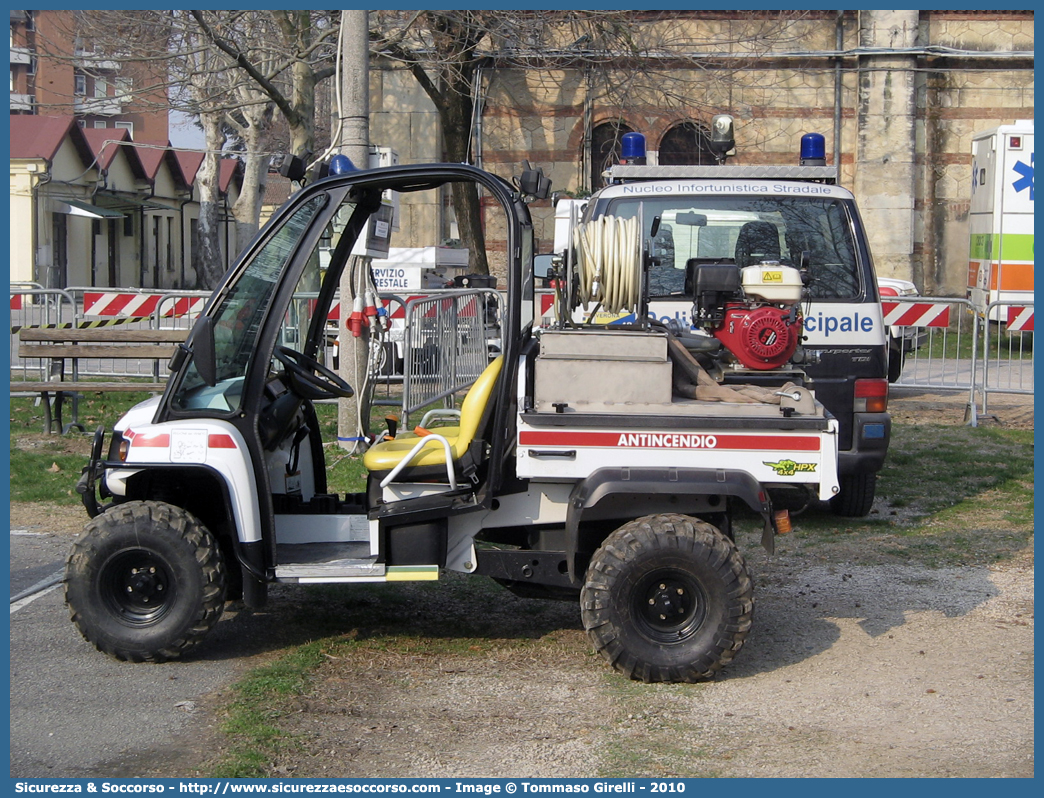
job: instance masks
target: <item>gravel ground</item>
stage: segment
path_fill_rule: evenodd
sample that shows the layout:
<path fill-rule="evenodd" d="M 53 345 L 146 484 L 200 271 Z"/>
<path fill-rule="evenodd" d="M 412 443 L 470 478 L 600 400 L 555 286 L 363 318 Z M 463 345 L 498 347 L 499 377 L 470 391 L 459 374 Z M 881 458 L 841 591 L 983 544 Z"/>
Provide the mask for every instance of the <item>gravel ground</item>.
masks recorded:
<path fill-rule="evenodd" d="M 715 682 L 698 685 L 638 685 L 614 675 L 590 650 L 572 607 L 562 604 L 541 632 L 509 619 L 534 603 L 504 595 L 503 633 L 490 650 L 460 653 L 392 652 L 366 646 L 321 668 L 314 691 L 296 705 L 284 726 L 302 746 L 273 765 L 273 772 L 302 777 L 478 777 L 711 776 L 734 777 L 1032 777 L 1033 771 L 1033 564 L 1029 552 L 996 568 L 927 569 L 905 566 L 806 565 L 752 555 L 758 587 L 755 628 L 738 658 Z M 436 602 L 404 608 L 419 613 L 456 612 Z M 513 634 L 537 633 L 532 650 L 520 649 Z"/>

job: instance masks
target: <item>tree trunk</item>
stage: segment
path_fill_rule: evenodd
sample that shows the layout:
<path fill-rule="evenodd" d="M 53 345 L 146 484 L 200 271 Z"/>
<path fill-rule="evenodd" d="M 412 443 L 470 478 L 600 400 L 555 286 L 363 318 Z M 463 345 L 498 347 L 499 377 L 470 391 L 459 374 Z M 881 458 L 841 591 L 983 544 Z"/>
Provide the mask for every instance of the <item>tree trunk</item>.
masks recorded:
<path fill-rule="evenodd" d="M 259 154 L 252 145 L 246 154 L 241 192 L 231 209 L 235 223 L 237 256 L 253 238 L 259 228 L 259 216 L 265 188 L 264 178 L 267 174 L 268 157 Z"/>
<path fill-rule="evenodd" d="M 288 118 L 291 138 L 291 152 L 308 160 L 313 153 L 314 147 L 314 125 L 316 76 L 311 64 L 302 59 L 296 59 L 292 67 L 291 104 L 297 118 Z M 295 30 L 296 40 L 293 44 L 297 52 L 305 52 L 311 44 L 311 24 L 308 11 L 297 12 Z"/>
<path fill-rule="evenodd" d="M 193 258 L 193 263 L 196 274 L 196 288 L 202 290 L 213 290 L 218 284 L 225 271 L 220 244 L 220 221 L 219 152 L 225 141 L 218 115 L 209 113 L 200 114 L 200 121 L 204 130 L 206 153 L 197 174 L 196 181 L 199 192 L 200 207 L 197 248 Z"/>
<path fill-rule="evenodd" d="M 258 230 L 259 217 L 264 193 L 269 157 L 261 152 L 263 148 L 262 143 L 266 118 L 250 119 L 248 125 L 240 131 L 245 150 L 243 178 L 240 194 L 231 207 L 232 215 L 235 220 L 237 255 L 251 240 Z"/>
<path fill-rule="evenodd" d="M 483 219 L 477 183 L 470 182 L 453 182 L 452 187 L 453 204 L 461 242 L 469 249 L 469 272 L 477 274 L 489 274 L 489 268 L 485 244 Z M 446 91 L 442 114 L 444 144 L 447 161 L 453 163 L 468 163 L 471 132 L 472 100 L 467 86 L 458 86 Z"/>

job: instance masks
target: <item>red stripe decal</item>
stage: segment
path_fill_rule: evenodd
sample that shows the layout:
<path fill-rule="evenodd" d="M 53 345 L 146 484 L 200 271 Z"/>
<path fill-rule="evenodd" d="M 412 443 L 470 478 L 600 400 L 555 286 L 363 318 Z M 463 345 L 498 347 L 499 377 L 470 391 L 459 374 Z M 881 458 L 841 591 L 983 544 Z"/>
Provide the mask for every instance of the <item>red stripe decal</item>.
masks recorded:
<path fill-rule="evenodd" d="M 141 447 L 148 448 L 170 448 L 170 437 L 168 433 L 160 434 L 149 437 L 144 437 L 141 433 L 133 435 L 132 447 L 137 448 Z"/>
<path fill-rule="evenodd" d="M 237 448 L 235 442 L 231 436 L 227 434 L 210 434 L 208 437 L 208 448 L 215 449 L 233 449 Z"/>
<path fill-rule="evenodd" d="M 519 441 L 522 446 L 565 446 L 642 449 L 735 450 L 770 450 L 819 451 L 821 447 L 819 437 L 775 435 L 754 435 L 657 432 L 653 433 L 612 432 L 544 431 L 525 430 L 520 432 Z"/>

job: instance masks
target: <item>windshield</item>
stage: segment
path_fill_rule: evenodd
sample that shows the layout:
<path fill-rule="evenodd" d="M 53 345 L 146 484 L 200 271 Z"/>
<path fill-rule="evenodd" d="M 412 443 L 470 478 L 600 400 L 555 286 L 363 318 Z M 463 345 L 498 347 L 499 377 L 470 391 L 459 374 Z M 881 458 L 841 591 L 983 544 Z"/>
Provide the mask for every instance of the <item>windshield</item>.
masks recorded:
<path fill-rule="evenodd" d="M 283 271 L 315 215 L 327 199 L 320 195 L 307 202 L 273 234 L 228 287 L 217 306 L 212 311 L 217 382 L 215 386 L 206 386 L 193 361 L 187 365 L 185 376 L 172 399 L 173 406 L 178 409 L 195 409 L 206 408 L 231 411 L 238 408 L 245 376 L 252 359 L 256 338 L 261 324 L 267 313 Z"/>
<path fill-rule="evenodd" d="M 651 239 L 654 262 L 649 273 L 650 297 L 676 296 L 685 294 L 686 272 L 700 263 L 735 263 L 742 268 L 769 260 L 797 267 L 806 266 L 810 279 L 810 296 L 816 299 L 850 299 L 859 296 L 861 285 L 855 247 L 843 202 L 835 199 L 780 196 L 752 197 L 734 195 L 722 197 L 676 197 L 660 200 L 617 199 L 610 203 L 607 213 L 619 217 L 630 218 L 638 216 L 639 205 L 643 205 L 644 237 L 650 238 L 654 219 L 659 218 L 657 234 Z"/>

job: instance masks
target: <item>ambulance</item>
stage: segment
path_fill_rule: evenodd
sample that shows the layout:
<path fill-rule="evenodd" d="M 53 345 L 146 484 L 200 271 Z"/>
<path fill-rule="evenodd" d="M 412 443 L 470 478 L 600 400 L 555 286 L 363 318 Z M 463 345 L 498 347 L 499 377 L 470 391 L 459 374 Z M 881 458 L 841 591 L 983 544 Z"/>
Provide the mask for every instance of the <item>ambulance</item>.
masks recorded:
<path fill-rule="evenodd" d="M 1034 229 L 1034 124 L 1031 118 L 975 134 L 972 143 L 972 189 L 969 222 L 970 238 L 970 255 L 967 296 L 980 314 L 985 314 L 991 303 L 1033 303 Z M 990 313 L 991 320 L 1001 316 L 993 309 Z"/>

